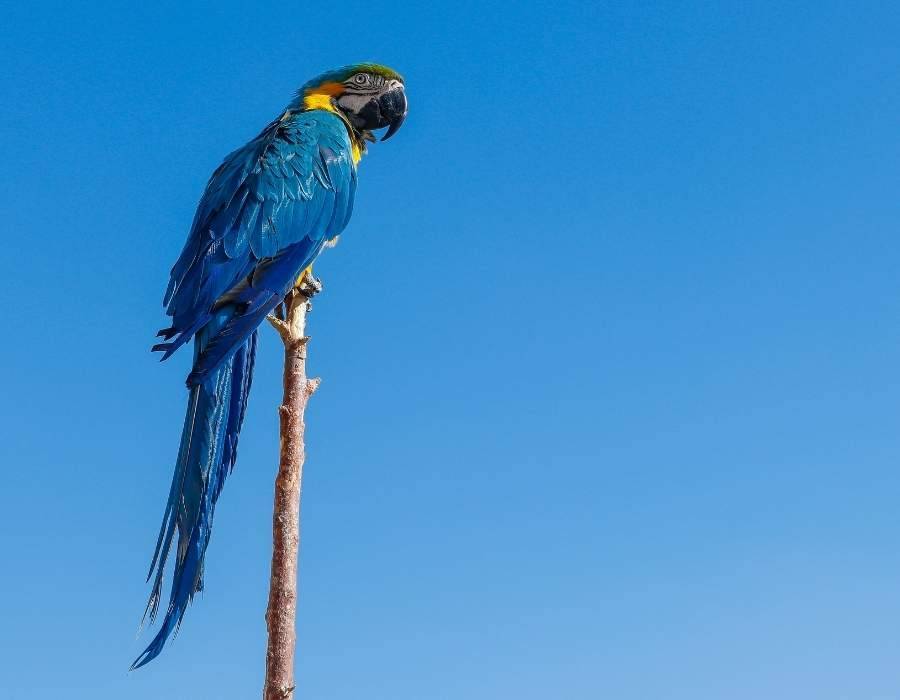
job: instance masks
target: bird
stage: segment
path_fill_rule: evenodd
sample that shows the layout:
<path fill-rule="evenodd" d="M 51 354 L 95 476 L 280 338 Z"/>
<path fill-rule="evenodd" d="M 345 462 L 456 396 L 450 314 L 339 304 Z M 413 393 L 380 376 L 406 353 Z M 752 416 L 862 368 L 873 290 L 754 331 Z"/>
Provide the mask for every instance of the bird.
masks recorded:
<path fill-rule="evenodd" d="M 193 361 L 186 383 L 190 394 L 169 494 L 147 579 L 154 579 L 142 621 L 153 623 L 159 611 L 166 565 L 174 544 L 174 563 L 169 600 L 158 632 L 130 668 L 142 667 L 160 654 L 171 635 L 179 629 L 193 596 L 204 588 L 204 562 L 216 504 L 227 477 L 235 466 L 237 445 L 251 387 L 259 325 L 309 273 L 316 257 L 343 232 L 351 216 L 357 183 L 357 166 L 379 129 L 385 129 L 380 141 L 390 139 L 404 123 L 408 107 L 403 76 L 390 68 L 376 63 L 357 63 L 323 73 L 302 85 L 284 110 L 247 144 L 229 154 L 213 173 L 200 200 L 183 250 L 172 268 L 163 303 L 172 324 L 157 333 L 164 341 L 152 347 L 166 359 L 193 338 Z"/>

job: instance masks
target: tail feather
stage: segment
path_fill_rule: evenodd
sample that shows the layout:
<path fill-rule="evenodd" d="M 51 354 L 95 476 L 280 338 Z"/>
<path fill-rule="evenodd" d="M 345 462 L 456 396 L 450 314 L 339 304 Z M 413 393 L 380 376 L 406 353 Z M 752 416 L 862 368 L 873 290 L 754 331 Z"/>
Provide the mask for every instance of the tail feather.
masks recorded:
<path fill-rule="evenodd" d="M 132 670 L 145 665 L 160 653 L 169 637 L 176 632 L 193 597 L 203 587 L 203 564 L 216 504 L 227 476 L 233 470 L 239 433 L 245 412 L 252 378 L 257 336 L 255 331 L 238 348 L 236 352 L 205 377 L 203 382 L 192 386 L 175 471 L 148 578 L 155 576 L 144 617 L 153 622 L 159 609 L 166 563 L 178 533 L 172 584 L 168 605 L 159 630 L 144 652 L 133 662 Z M 195 362 L 208 343 L 231 318 L 235 309 L 231 306 L 218 310 L 211 322 L 199 332 L 195 341 Z"/>

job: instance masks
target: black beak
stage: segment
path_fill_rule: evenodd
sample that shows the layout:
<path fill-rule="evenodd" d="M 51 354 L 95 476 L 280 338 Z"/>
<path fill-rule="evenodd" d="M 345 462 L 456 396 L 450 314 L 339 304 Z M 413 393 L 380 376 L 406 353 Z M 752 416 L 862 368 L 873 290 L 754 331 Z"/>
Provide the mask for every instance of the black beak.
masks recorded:
<path fill-rule="evenodd" d="M 382 94 L 379 100 L 380 110 L 383 117 L 389 127 L 387 131 L 380 140 L 385 141 L 391 137 L 399 130 L 407 115 L 408 107 L 405 90 L 402 84 Z"/>
<path fill-rule="evenodd" d="M 403 85 L 398 82 L 394 86 L 377 96 L 373 97 L 355 114 L 348 114 L 348 117 L 357 129 L 361 131 L 370 131 L 388 127 L 387 131 L 381 139 L 383 141 L 394 135 L 399 129 L 405 119 L 407 112 L 407 101 Z"/>

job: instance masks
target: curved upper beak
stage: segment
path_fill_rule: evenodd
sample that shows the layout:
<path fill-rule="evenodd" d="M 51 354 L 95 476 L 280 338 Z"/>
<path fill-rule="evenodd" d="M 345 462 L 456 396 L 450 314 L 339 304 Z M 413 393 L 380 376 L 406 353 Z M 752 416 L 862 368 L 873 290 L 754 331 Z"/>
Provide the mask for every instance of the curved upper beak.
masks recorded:
<path fill-rule="evenodd" d="M 378 99 L 378 105 L 381 116 L 385 123 L 389 128 L 382 137 L 380 141 L 385 141 L 390 138 L 399 130 L 407 115 L 408 107 L 404 86 L 398 83 L 396 86 L 385 92 Z"/>

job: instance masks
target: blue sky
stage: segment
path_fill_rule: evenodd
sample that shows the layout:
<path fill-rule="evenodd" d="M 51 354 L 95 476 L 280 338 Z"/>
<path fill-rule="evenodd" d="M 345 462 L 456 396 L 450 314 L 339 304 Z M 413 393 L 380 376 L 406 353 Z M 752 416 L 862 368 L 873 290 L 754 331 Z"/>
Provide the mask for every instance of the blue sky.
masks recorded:
<path fill-rule="evenodd" d="M 406 75 L 412 111 L 401 133 L 363 160 L 355 216 L 341 242 L 316 267 L 326 287 L 311 316 L 310 370 L 324 379 L 309 411 L 299 623 L 298 698 L 389 700 L 591 699 L 642 700 L 885 700 L 900 697 L 900 268 L 899 11 L 893 3 L 561 2 L 157 4 L 124 10 L 117 4 L 21 4 L 5 9 L 0 35 L 2 269 L 5 287 L 0 459 L 3 464 L 0 697 L 239 699 L 258 696 L 261 682 L 281 359 L 275 332 L 265 332 L 236 471 L 220 502 L 207 564 L 207 589 L 162 657 L 136 674 L 126 670 L 150 636 L 134 637 L 148 588 L 142 583 L 165 500 L 184 410 L 187 352 L 160 366 L 147 350 L 164 319 L 160 299 L 206 179 L 223 155 L 257 133 L 305 80 L 327 68 L 372 58 Z"/>

